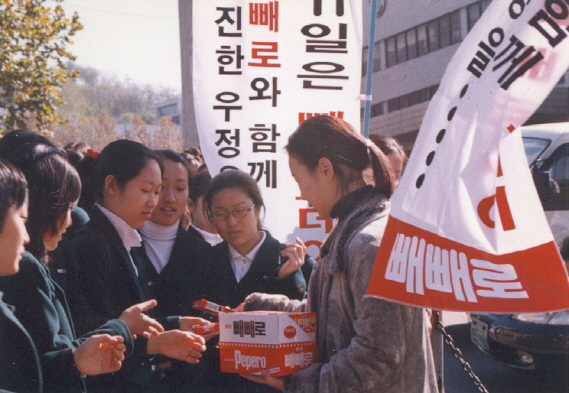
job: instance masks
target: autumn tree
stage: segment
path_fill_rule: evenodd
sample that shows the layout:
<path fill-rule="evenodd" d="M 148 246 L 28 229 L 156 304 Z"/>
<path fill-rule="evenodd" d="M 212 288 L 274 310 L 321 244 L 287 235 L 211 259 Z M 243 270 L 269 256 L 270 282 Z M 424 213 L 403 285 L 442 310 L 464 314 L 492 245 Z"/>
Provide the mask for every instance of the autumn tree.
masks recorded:
<path fill-rule="evenodd" d="M 100 151 L 108 144 L 113 141 L 119 139 L 114 120 L 106 113 L 103 113 L 98 116 L 92 117 L 87 116 L 79 117 L 74 121 L 70 121 L 64 124 L 53 125 L 52 138 L 58 146 L 64 146 L 68 143 L 73 142 L 85 142 L 95 150 Z"/>
<path fill-rule="evenodd" d="M 147 146 L 151 145 L 150 144 L 150 137 L 148 127 L 146 122 L 142 118 L 139 114 L 135 114 L 125 133 L 125 138 L 131 140 L 141 143 Z"/>
<path fill-rule="evenodd" d="M 0 122 L 7 129 L 23 128 L 31 122 L 35 123 L 39 129 L 47 129 L 48 124 L 60 121 L 55 107 L 62 102 L 61 87 L 76 75 L 76 71 L 69 71 L 64 64 L 75 59 L 74 56 L 66 49 L 71 42 L 71 37 L 82 28 L 76 13 L 69 19 L 59 4 L 52 6 L 47 5 L 45 0 L 0 0 L 0 108 L 4 109 Z M 58 4 L 64 0 L 53 0 Z"/>
<path fill-rule="evenodd" d="M 183 137 L 180 129 L 178 125 L 172 121 L 170 117 L 163 117 L 156 121 L 154 131 L 152 135 L 152 148 L 157 149 L 168 149 L 176 151 L 182 151 L 183 147 Z"/>

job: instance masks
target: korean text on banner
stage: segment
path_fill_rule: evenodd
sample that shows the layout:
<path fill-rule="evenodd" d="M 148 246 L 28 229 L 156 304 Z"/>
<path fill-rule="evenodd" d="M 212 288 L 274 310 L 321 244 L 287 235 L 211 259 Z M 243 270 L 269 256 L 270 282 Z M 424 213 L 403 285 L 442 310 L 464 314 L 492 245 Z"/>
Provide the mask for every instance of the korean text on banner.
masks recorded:
<path fill-rule="evenodd" d="M 519 127 L 528 119 L 567 70 L 569 63 L 569 2 L 565 0 L 501 1 L 492 3 L 457 50 L 426 113 L 408 166 L 392 201 L 390 216 L 367 293 L 399 302 L 438 309 L 504 313 L 509 312 L 536 312 L 569 308 L 569 282 L 534 186 L 525 156 Z"/>
<path fill-rule="evenodd" d="M 361 64 L 361 0 L 324 1 L 320 0 L 255 1 L 233 0 L 193 0 L 193 71 L 194 103 L 200 144 L 210 172 L 214 174 L 227 169 L 236 168 L 251 174 L 261 187 L 266 206 L 264 225 L 279 239 L 301 237 L 313 255 L 332 228 L 331 219 L 322 219 L 299 198 L 298 189 L 289 172 L 287 155 L 283 148 L 286 144 L 289 136 L 303 120 L 318 114 L 328 114 L 343 118 L 358 127 L 359 121 L 359 103 Z"/>

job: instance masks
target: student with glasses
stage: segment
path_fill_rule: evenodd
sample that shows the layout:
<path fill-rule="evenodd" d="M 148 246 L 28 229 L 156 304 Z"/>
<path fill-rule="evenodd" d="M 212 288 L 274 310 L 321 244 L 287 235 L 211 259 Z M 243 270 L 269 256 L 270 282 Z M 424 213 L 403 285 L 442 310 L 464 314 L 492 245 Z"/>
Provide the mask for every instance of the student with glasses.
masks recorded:
<path fill-rule="evenodd" d="M 264 204 L 259 188 L 255 180 L 244 172 L 236 170 L 225 171 L 214 177 L 209 185 L 204 198 L 204 208 L 208 217 L 224 241 L 213 248 L 214 260 L 217 264 L 214 270 L 216 284 L 210 299 L 220 304 L 232 307 L 238 306 L 249 293 L 262 291 L 267 293 L 282 294 L 294 299 L 304 299 L 307 283 L 301 267 L 311 270 L 315 262 L 306 252 L 306 247 L 299 238 L 295 243 L 284 244 L 273 238 L 269 232 L 263 229 L 260 217 Z"/>
<path fill-rule="evenodd" d="M 315 260 L 306 254 L 306 247 L 298 238 L 295 243 L 284 244 L 273 238 L 269 232 L 263 229 L 260 216 L 264 205 L 260 190 L 255 180 L 243 171 L 229 170 L 216 175 L 209 184 L 203 200 L 206 215 L 224 241 L 213 248 L 212 280 L 210 290 L 209 299 L 219 304 L 235 308 L 252 292 L 262 292 L 285 295 L 293 299 L 301 299 L 305 297 L 307 282 L 301 269 L 305 268 L 307 277 L 315 264 Z M 257 385 L 234 374 L 223 374 L 219 372 L 219 359 L 216 351 L 208 361 L 211 367 L 210 378 L 212 391 L 221 392 L 273 392 L 274 389 Z"/>

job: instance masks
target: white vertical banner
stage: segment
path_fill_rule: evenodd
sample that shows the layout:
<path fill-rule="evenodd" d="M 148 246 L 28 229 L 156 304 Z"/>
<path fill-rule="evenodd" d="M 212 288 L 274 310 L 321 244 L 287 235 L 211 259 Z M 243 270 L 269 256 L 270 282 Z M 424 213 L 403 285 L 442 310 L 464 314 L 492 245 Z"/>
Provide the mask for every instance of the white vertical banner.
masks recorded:
<path fill-rule="evenodd" d="M 492 3 L 462 43 L 449 64 L 440 86 L 426 113 L 408 166 L 392 201 L 390 216 L 367 293 L 404 303 L 439 309 L 484 312 L 536 312 L 569 308 L 569 281 L 535 189 L 524 152 L 520 128 L 550 92 L 569 66 L 569 0 L 497 0 Z"/>
<path fill-rule="evenodd" d="M 361 64 L 362 21 L 361 0 L 288 0 L 284 1 L 208 0 L 193 0 L 193 70 L 194 102 L 200 145 L 210 172 L 214 175 L 226 169 L 236 168 L 253 175 L 261 188 L 266 207 L 264 224 L 279 241 L 292 240 L 298 236 L 309 246 L 309 251 L 313 256 L 332 227 L 331 219 L 320 219 L 315 211 L 298 199 L 299 191 L 288 170 L 288 157 L 284 149 L 290 135 L 304 119 L 320 114 L 328 114 L 343 118 L 358 129 L 360 120 L 359 103 Z"/>

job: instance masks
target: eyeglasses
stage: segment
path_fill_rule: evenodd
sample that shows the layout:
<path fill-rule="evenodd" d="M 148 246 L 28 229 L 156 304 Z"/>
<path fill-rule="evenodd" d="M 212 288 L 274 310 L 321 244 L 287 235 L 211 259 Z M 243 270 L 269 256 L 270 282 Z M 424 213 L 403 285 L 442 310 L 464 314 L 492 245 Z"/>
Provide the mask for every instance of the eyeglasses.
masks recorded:
<path fill-rule="evenodd" d="M 247 208 L 245 207 L 240 207 L 233 210 L 233 211 L 229 212 L 225 210 L 221 210 L 215 211 L 209 216 L 211 220 L 217 222 L 226 221 L 229 217 L 230 214 L 237 218 L 242 218 L 246 216 L 250 211 L 254 209 L 255 205 L 254 204 Z"/>

